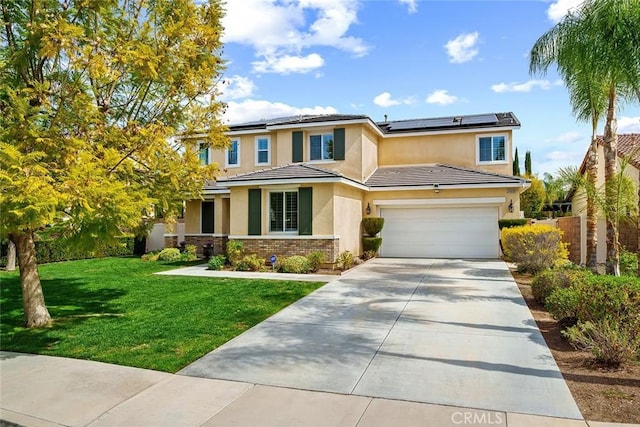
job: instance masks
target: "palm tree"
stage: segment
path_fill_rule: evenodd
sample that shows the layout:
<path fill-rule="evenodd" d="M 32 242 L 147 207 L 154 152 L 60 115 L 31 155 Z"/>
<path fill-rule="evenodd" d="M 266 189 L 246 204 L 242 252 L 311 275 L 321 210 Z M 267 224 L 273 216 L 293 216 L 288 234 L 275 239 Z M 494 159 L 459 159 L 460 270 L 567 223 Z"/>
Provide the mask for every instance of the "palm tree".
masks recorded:
<path fill-rule="evenodd" d="M 530 53 L 530 72 L 544 74 L 551 65 L 555 64 L 569 91 L 573 111 L 578 119 L 592 121 L 592 140 L 587 158 L 588 178 L 594 185 L 598 163 L 596 135 L 599 119 L 606 113 L 604 139 L 606 195 L 613 210 L 608 210 L 607 221 L 607 273 L 619 275 L 618 234 L 615 207 L 615 188 L 613 184 L 617 166 L 616 103 L 619 97 L 625 100 L 637 95 L 640 102 L 640 3 L 636 0 L 586 0 L 576 12 L 568 15 L 536 41 Z M 587 266 L 596 268 L 596 248 L 597 214 L 594 201 L 587 199 Z"/>

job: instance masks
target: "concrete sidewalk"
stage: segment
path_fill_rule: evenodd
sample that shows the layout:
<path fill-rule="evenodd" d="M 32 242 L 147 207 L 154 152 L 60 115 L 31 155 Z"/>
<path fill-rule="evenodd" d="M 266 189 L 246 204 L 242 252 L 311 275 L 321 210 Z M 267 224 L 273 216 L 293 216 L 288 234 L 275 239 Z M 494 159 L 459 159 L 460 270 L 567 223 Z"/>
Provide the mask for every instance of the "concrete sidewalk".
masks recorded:
<path fill-rule="evenodd" d="M 278 427 L 334 426 L 355 427 L 484 425 L 518 427 L 604 427 L 612 424 L 536 416 L 500 411 L 477 410 L 466 408 L 264 386 L 247 383 L 190 377 L 82 360 L 4 352 L 0 352 L 0 417 L 3 421 L 0 425 L 43 426 L 226 426 L 251 427 L 255 426 Z"/>

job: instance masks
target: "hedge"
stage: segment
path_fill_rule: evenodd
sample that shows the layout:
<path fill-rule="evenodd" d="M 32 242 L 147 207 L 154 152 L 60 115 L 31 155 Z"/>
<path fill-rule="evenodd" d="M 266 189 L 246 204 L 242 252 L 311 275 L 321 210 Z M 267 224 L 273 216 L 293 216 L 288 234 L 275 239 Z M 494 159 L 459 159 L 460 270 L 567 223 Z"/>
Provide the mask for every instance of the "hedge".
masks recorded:
<path fill-rule="evenodd" d="M 134 236 L 118 237 L 118 242 L 113 244 L 98 244 L 88 250 L 82 247 L 78 247 L 74 242 L 63 238 L 43 240 L 35 241 L 36 257 L 38 264 L 92 258 L 134 255 Z M 4 239 L 0 245 L 0 266 L 6 266 L 6 258 L 8 242 Z"/>

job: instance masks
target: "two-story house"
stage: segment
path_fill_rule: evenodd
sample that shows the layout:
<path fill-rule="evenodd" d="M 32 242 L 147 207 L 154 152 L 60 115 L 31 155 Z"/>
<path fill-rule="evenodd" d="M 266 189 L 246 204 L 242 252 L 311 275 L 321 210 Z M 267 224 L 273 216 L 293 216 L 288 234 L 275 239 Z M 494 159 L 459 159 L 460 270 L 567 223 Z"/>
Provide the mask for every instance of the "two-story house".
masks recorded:
<path fill-rule="evenodd" d="M 322 250 L 330 261 L 347 249 L 356 255 L 362 254 L 361 221 L 364 216 L 380 216 L 385 218 L 380 255 L 386 257 L 439 257 L 496 258 L 500 256 L 498 219 L 519 217 L 519 193 L 528 187 L 528 181 L 512 175 L 513 130 L 521 126 L 513 112 L 462 116 L 377 122 L 364 115 L 329 115 L 299 116 L 257 121 L 229 126 L 230 146 L 224 150 L 201 150 L 202 162 L 218 162 L 222 175 L 205 188 L 204 199 L 186 202 L 184 240 L 199 246 L 212 242 L 217 253 L 222 251 L 227 240 L 242 240 L 246 251 L 268 259 L 271 255 L 286 256 Z M 166 245 L 175 245 L 175 235 L 166 235 Z"/>

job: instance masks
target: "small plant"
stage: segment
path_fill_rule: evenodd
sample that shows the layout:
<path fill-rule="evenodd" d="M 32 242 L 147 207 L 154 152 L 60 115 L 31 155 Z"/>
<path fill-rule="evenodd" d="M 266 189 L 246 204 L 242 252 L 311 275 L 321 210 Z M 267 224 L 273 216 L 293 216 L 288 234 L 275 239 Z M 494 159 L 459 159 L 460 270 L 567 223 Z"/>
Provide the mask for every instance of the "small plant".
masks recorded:
<path fill-rule="evenodd" d="M 211 270 L 221 270 L 224 266 L 226 262 L 226 258 L 224 255 L 220 254 L 212 257 L 211 256 L 208 262 L 208 269 Z"/>
<path fill-rule="evenodd" d="M 363 240 L 363 249 L 365 252 L 369 251 L 373 252 L 377 254 L 382 242 L 382 238 L 380 237 L 369 237 L 367 236 L 362 238 Z"/>
<path fill-rule="evenodd" d="M 363 261 L 365 261 L 373 258 L 377 256 L 377 251 L 373 251 L 369 250 L 368 251 L 364 251 L 362 257 L 361 257 Z"/>
<path fill-rule="evenodd" d="M 308 273 L 310 269 L 309 261 L 305 256 L 296 255 L 283 259 L 279 264 L 279 271 L 286 273 L 294 273 L 301 274 Z"/>
<path fill-rule="evenodd" d="M 336 261 L 336 267 L 340 270 L 347 270 L 351 268 L 353 266 L 354 262 L 354 258 L 353 254 L 349 251 L 345 251 L 341 253 L 340 253 Z"/>
<path fill-rule="evenodd" d="M 141 258 L 141 260 L 146 261 L 156 261 L 158 260 L 159 252 L 157 251 L 153 251 L 142 255 Z"/>
<path fill-rule="evenodd" d="M 568 258 L 568 252 L 565 244 L 561 241 L 562 232 L 558 229 L 554 227 L 546 225 L 528 225 L 519 227 L 503 228 L 501 234 L 501 239 L 503 246 L 505 256 L 517 264 L 520 271 L 533 273 L 537 273 L 547 268 L 552 268 L 567 262 Z"/>
<path fill-rule="evenodd" d="M 180 258 L 184 261 L 193 261 L 197 259 L 197 248 L 195 245 L 189 244 L 184 247 L 184 249 L 182 252 L 182 258 Z"/>
<path fill-rule="evenodd" d="M 309 271 L 313 272 L 317 272 L 322 264 L 326 262 L 326 257 L 324 253 L 320 251 L 313 251 L 306 257 L 308 261 L 309 265 Z"/>
<path fill-rule="evenodd" d="M 374 237 L 382 230 L 384 223 L 384 218 L 378 217 L 366 217 L 362 219 L 362 227 L 364 231 L 367 236 Z"/>
<path fill-rule="evenodd" d="M 226 245 L 226 254 L 231 266 L 235 268 L 238 262 L 243 259 L 244 255 L 244 245 L 242 241 L 233 240 L 229 240 Z"/>
<path fill-rule="evenodd" d="M 576 348 L 591 352 L 595 358 L 597 362 L 610 366 L 617 367 L 626 362 L 632 360 L 640 354 L 640 331 L 636 328 L 629 327 L 629 325 L 619 323 L 613 319 L 606 318 L 595 321 L 581 322 L 563 332 L 563 333 Z"/>
<path fill-rule="evenodd" d="M 234 268 L 237 271 L 264 271 L 266 268 L 266 264 L 264 259 L 258 258 L 256 254 L 253 254 L 245 256 L 237 262 Z"/>
<path fill-rule="evenodd" d="M 577 309 L 580 296 L 578 290 L 574 288 L 557 288 L 546 298 L 545 307 L 554 319 L 561 321 L 567 319 L 577 319 Z"/>
<path fill-rule="evenodd" d="M 181 259 L 181 254 L 179 249 L 177 248 L 164 248 L 158 255 L 158 260 L 162 261 L 175 262 L 180 261 Z"/>

